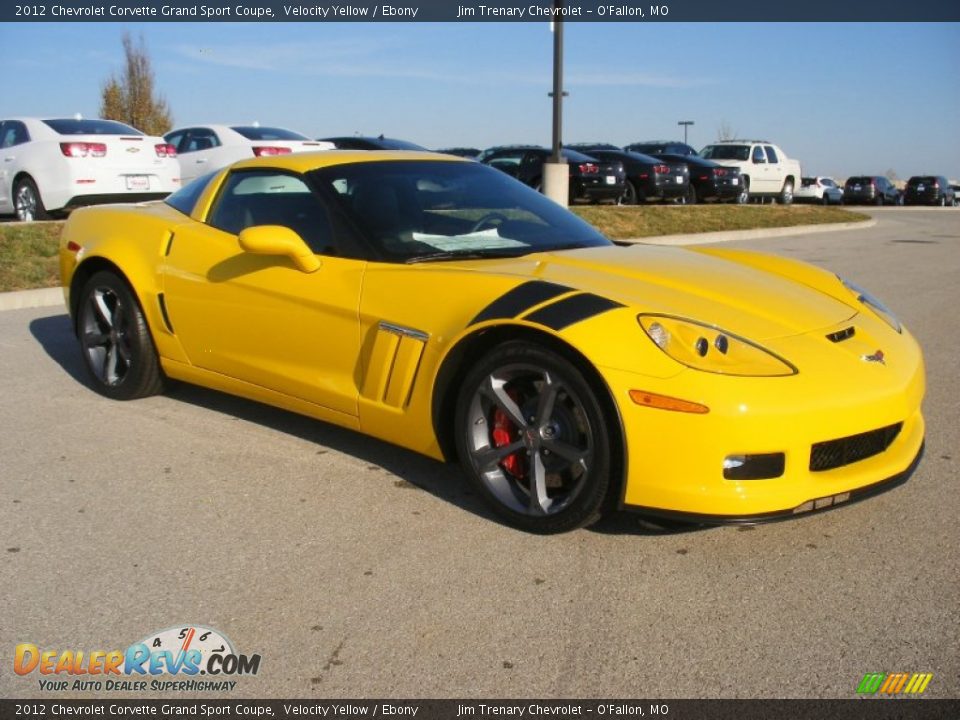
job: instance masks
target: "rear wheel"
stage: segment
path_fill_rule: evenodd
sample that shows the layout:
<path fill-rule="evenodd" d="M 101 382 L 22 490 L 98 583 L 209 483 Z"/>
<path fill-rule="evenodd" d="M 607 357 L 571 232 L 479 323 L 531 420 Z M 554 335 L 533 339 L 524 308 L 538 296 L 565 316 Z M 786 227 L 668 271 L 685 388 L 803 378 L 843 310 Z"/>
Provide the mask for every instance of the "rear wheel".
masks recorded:
<path fill-rule="evenodd" d="M 583 526 L 598 519 L 610 485 L 611 429 L 597 396 L 578 368 L 563 356 L 528 342 L 511 342 L 494 349 L 477 364 L 464 381 L 458 398 L 455 428 L 459 458 L 469 478 L 494 511 L 512 525 L 533 533 L 557 533 Z"/>
<path fill-rule="evenodd" d="M 686 200 L 687 204 L 697 204 L 700 200 L 695 186 L 691 184 L 688 188 L 686 196 Z"/>
<path fill-rule="evenodd" d="M 77 328 L 84 361 L 94 388 L 103 395 L 118 400 L 127 400 L 162 393 L 164 380 L 150 332 L 138 302 L 124 280 L 108 270 L 93 275 L 84 286 L 81 292 L 78 308 Z"/>
<path fill-rule="evenodd" d="M 626 205 L 633 205 L 637 204 L 638 193 L 636 188 L 632 181 L 626 180 L 623 194 L 619 200 L 619 204 Z"/>
<path fill-rule="evenodd" d="M 784 184 L 778 199 L 781 205 L 790 205 L 793 200 L 793 192 L 794 186 L 792 180 L 787 180 Z"/>
<path fill-rule="evenodd" d="M 44 206 L 42 199 L 35 183 L 30 177 L 24 177 L 16 182 L 14 189 L 14 205 L 17 218 L 23 222 L 46 220 L 50 217 Z"/>
<path fill-rule="evenodd" d="M 747 204 L 749 201 L 749 178 L 744 177 L 741 181 L 741 191 L 737 198 L 737 204 Z"/>

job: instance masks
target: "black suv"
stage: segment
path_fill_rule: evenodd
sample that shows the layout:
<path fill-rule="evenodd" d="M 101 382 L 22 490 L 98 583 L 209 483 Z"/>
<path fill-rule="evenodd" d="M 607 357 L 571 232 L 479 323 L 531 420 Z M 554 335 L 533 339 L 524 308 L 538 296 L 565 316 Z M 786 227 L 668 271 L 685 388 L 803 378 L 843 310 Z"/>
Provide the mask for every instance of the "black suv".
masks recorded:
<path fill-rule="evenodd" d="M 845 181 L 842 204 L 855 204 L 896 205 L 900 204 L 901 198 L 900 192 L 885 176 L 852 176 Z"/>
<path fill-rule="evenodd" d="M 944 176 L 913 176 L 908 181 L 903 198 L 906 205 L 921 204 L 945 206 L 956 204 L 956 193 Z"/>

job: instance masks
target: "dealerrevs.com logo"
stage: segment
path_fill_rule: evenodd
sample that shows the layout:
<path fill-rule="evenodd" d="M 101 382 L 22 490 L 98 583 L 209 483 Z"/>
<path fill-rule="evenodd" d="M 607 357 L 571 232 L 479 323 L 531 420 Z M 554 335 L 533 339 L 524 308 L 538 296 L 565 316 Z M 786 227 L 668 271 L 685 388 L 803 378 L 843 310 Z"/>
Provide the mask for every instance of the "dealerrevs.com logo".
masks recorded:
<path fill-rule="evenodd" d="M 154 633 L 122 650 L 42 649 L 34 643 L 22 643 L 15 646 L 14 671 L 19 676 L 38 674 L 39 689 L 43 691 L 204 691 L 218 691 L 233 690 L 238 681 L 229 678 L 258 674 L 261 658 L 260 654 L 246 655 L 237 653 L 232 644 L 223 634 L 211 628 L 195 625 L 182 625 Z"/>
<path fill-rule="evenodd" d="M 896 673 L 866 673 L 855 692 L 860 695 L 871 695 L 878 694 L 882 696 L 909 695 L 919 695 L 924 693 L 933 677 L 933 673 L 913 673 L 900 672 Z"/>

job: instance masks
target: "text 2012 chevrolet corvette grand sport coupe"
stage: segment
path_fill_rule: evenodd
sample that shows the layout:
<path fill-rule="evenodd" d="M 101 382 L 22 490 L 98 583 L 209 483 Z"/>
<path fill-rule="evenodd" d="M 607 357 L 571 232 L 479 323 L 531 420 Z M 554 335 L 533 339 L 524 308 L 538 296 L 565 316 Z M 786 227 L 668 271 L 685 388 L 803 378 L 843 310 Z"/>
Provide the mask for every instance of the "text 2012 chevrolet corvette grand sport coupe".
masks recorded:
<path fill-rule="evenodd" d="M 864 291 L 821 269 L 784 258 L 737 250 L 614 245 L 587 224 L 522 183 L 481 164 L 429 153 L 332 151 L 245 160 L 190 184 L 161 203 L 81 209 L 69 217 L 59 255 L 66 299 L 94 388 L 107 396 L 125 400 L 160 392 L 168 377 L 251 398 L 363 432 L 440 460 L 458 457 L 470 479 L 502 518 L 531 532 L 560 532 L 587 524 L 606 510 L 622 507 L 702 522 L 750 522 L 786 517 L 851 501 L 899 484 L 908 477 L 922 452 L 924 373 L 920 347 L 883 304 Z"/>

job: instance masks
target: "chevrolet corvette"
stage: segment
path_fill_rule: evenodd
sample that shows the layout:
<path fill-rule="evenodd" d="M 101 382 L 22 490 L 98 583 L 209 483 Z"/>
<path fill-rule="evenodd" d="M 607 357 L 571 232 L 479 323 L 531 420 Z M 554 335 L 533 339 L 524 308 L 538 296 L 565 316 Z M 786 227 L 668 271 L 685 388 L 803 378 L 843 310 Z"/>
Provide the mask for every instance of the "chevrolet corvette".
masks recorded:
<path fill-rule="evenodd" d="M 868 292 L 826 270 L 774 255 L 713 247 L 618 246 L 562 207 L 503 173 L 475 162 L 426 152 L 331 151 L 252 158 L 204 176 L 160 202 L 85 208 L 71 214 L 60 245 L 61 284 L 91 384 L 101 394 L 123 401 L 159 393 L 171 378 L 231 393 L 349 428 L 445 462 L 458 459 L 470 481 L 503 521 L 532 533 L 574 530 L 618 508 L 701 523 L 748 523 L 793 517 L 859 500 L 905 482 L 922 456 L 924 371 L 920 346 L 886 306 Z"/>

